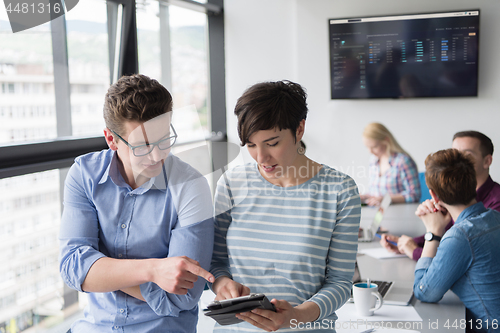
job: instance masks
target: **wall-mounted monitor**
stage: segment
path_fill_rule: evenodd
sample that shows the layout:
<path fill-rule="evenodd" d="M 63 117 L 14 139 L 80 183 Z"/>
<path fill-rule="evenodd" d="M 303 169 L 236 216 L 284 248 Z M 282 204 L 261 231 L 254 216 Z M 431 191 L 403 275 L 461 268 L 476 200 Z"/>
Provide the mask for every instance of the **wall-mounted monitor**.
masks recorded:
<path fill-rule="evenodd" d="M 331 99 L 426 97 L 477 96 L 478 87 L 479 10 L 468 11 L 355 18 L 329 19 L 331 91 Z"/>

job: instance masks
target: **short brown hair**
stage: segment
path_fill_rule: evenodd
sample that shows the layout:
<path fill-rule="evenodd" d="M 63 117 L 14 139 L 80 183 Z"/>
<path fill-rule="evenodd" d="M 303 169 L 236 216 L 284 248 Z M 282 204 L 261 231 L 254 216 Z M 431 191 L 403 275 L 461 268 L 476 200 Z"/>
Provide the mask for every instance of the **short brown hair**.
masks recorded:
<path fill-rule="evenodd" d="M 135 74 L 130 76 L 123 76 L 109 88 L 105 98 L 103 114 L 106 126 L 120 135 L 124 135 L 124 129 L 123 125 L 124 121 L 132 121 L 145 122 L 172 110 L 172 97 L 168 90 L 164 87 L 156 80 L 140 74 Z"/>
<path fill-rule="evenodd" d="M 299 84 L 286 80 L 274 82 L 265 82 L 256 84 L 247 89 L 237 101 L 234 112 L 238 119 L 238 133 L 242 146 L 248 143 L 251 135 L 258 131 L 279 128 L 279 130 L 290 129 L 295 138 L 296 131 L 301 121 L 306 118 L 308 110 L 306 101 L 307 95 L 304 89 Z"/>
<path fill-rule="evenodd" d="M 476 187 L 477 183 L 475 174 L 474 163 L 471 157 L 455 149 L 447 149 L 438 151 L 428 155 L 425 161 L 426 170 L 425 174 L 425 178 L 428 188 L 433 190 L 442 202 L 451 205 L 468 205 L 476 196 Z"/>
<path fill-rule="evenodd" d="M 457 138 L 468 137 L 477 138 L 480 142 L 480 149 L 482 154 L 482 158 L 488 155 L 493 155 L 494 147 L 492 142 L 491 139 L 482 133 L 481 132 L 469 130 L 470 131 L 465 131 L 457 132 L 453 137 L 453 141 Z"/>

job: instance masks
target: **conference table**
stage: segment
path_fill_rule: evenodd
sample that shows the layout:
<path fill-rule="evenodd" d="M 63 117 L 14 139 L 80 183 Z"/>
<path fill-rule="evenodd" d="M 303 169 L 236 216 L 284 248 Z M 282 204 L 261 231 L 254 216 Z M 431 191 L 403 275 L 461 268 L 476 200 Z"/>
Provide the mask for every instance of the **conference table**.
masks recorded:
<path fill-rule="evenodd" d="M 460 322 L 465 323 L 465 308 L 457 296 L 449 290 L 438 303 L 425 303 L 413 298 L 410 304 L 422 319 L 422 322 L 413 322 L 399 321 L 403 328 L 407 328 L 411 332 L 418 331 L 423 333 L 458 332 L 465 332 L 465 329 L 460 329 Z M 365 254 L 358 253 L 357 260 L 361 274 L 364 278 L 368 273 L 371 280 L 380 280 L 393 281 L 398 284 L 413 285 L 414 273 L 416 262 L 409 258 L 405 257 L 386 259 L 377 259 Z M 392 204 L 387 209 L 383 216 L 381 227 L 398 236 L 403 234 L 414 237 L 426 233 L 422 222 L 414 213 L 419 204 Z M 198 328 L 198 333 L 212 333 L 215 322 L 202 314 L 201 308 L 205 307 L 216 297 L 210 290 L 206 290 L 202 296 L 200 303 L 200 313 Z M 370 225 L 376 212 L 376 208 L 370 207 L 362 207 L 360 227 L 366 227 Z M 359 243 L 359 250 L 374 248 L 380 248 L 379 239 L 375 238 L 372 242 Z M 337 328 L 338 333 L 364 332 L 363 325 L 358 328 L 345 329 Z M 373 333 L 386 332 L 398 333 L 402 330 L 386 330 L 377 328 Z M 367 327 L 376 326 L 381 323 L 375 321 L 369 323 Z M 340 316 L 338 322 L 343 320 Z"/>
<path fill-rule="evenodd" d="M 418 300 L 414 297 L 411 304 L 422 319 L 422 325 L 405 325 L 415 330 L 422 332 L 466 332 L 459 327 L 461 323 L 465 324 L 465 306 L 453 292 L 448 291 L 439 303 L 425 303 Z M 374 248 L 380 248 L 379 239 L 375 238 L 372 242 L 359 243 L 357 261 L 363 277 L 368 271 L 372 280 L 387 280 L 402 284 L 413 284 L 414 276 L 415 261 L 407 257 L 384 259 L 377 259 L 366 254 L 360 254 L 359 250 Z M 389 206 L 383 216 L 380 227 L 398 236 L 404 234 L 413 237 L 423 235 L 426 229 L 421 221 L 414 213 L 419 204 L 394 204 Z M 370 225 L 376 212 L 376 208 L 370 207 L 362 207 L 360 227 L 366 227 Z"/>

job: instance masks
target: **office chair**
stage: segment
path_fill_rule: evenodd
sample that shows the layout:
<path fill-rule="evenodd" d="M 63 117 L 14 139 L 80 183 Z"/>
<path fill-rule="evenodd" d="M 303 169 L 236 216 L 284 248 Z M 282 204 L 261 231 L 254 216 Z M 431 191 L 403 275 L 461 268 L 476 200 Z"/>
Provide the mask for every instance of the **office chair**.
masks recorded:
<path fill-rule="evenodd" d="M 420 203 L 428 199 L 431 199 L 431 197 L 429 193 L 429 190 L 426 184 L 425 177 L 425 172 L 420 172 L 419 175 L 419 179 L 421 188 L 421 192 Z"/>

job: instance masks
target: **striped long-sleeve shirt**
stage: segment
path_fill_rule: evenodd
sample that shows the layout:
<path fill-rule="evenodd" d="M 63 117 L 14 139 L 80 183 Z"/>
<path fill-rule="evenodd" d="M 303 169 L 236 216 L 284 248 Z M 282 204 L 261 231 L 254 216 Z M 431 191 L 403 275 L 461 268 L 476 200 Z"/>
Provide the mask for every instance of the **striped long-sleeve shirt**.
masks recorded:
<path fill-rule="evenodd" d="M 268 182 L 260 175 L 256 163 L 234 168 L 221 177 L 218 183 L 215 200 L 216 226 L 214 252 L 211 269 L 215 277 L 226 276 L 250 288 L 252 293 L 265 293 L 269 298 L 286 299 L 293 307 L 309 300 L 320 307 L 320 315 L 316 322 L 334 322 L 337 318 L 334 312 L 349 299 L 357 248 L 357 241 L 360 216 L 360 200 L 356 183 L 348 176 L 324 165 L 314 177 L 304 183 L 294 187 L 279 187 Z M 246 322 L 235 325 L 216 327 L 216 331 L 262 332 Z M 297 331 L 293 328 L 284 330 Z"/>

